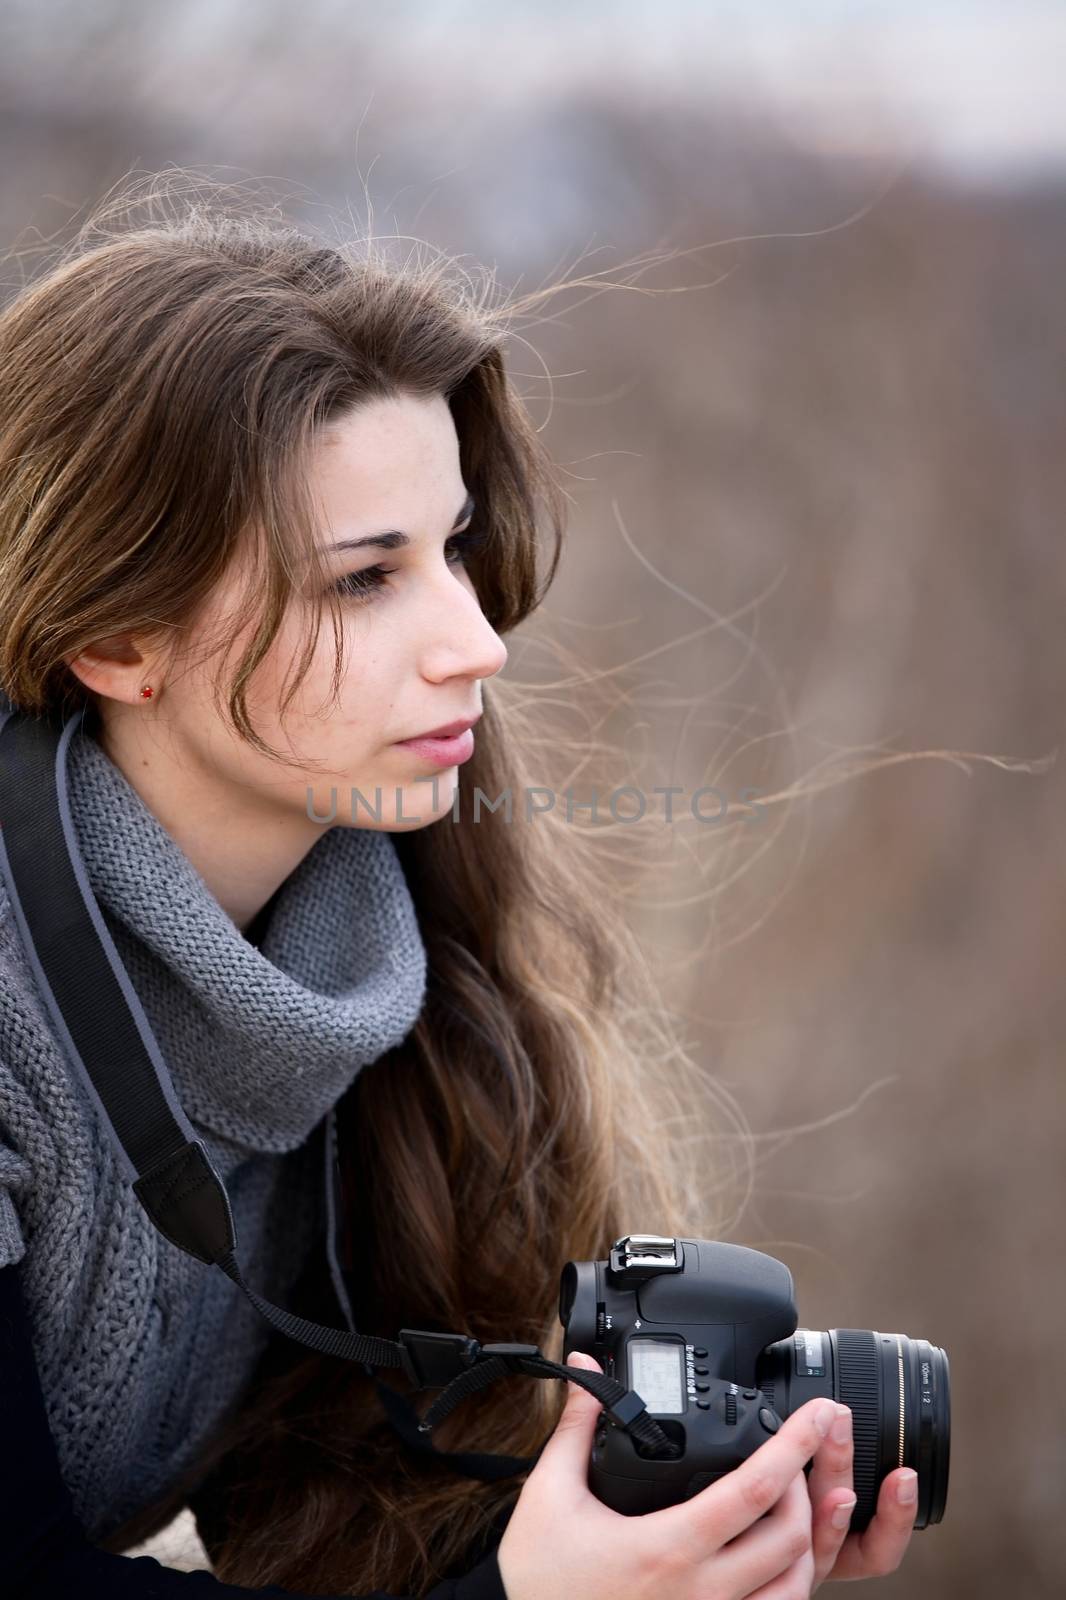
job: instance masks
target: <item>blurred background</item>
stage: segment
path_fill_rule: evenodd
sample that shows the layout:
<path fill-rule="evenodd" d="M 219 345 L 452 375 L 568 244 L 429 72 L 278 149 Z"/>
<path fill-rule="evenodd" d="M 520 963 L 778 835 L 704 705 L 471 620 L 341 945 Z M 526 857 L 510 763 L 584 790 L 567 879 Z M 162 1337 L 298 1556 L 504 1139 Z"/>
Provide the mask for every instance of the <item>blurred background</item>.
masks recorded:
<path fill-rule="evenodd" d="M 538 692 L 572 738 L 609 741 L 615 781 L 682 787 L 779 793 L 870 756 L 953 749 L 976 758 L 899 760 L 731 829 L 651 818 L 615 829 L 634 928 L 660 969 L 690 1045 L 750 1127 L 751 1182 L 723 1212 L 722 1234 L 785 1259 L 796 1278 L 801 1325 L 902 1331 L 948 1349 L 953 1397 L 951 1479 L 946 1521 L 915 1536 L 902 1571 L 876 1585 L 884 1600 L 1049 1600 L 1065 1591 L 1066 1401 L 1056 1380 L 1064 1321 L 1066 857 L 1064 830 L 1066 339 L 1066 11 L 1058 3 L 908 0 L 485 4 L 407 0 L 378 12 L 322 0 L 163 4 L 158 0 L 5 0 L 0 15 L 0 235 L 6 296 L 33 270 L 33 248 L 65 232 L 126 174 L 188 165 L 281 195 L 287 214 L 335 237 L 365 230 L 410 236 L 490 268 L 505 291 L 599 272 L 591 290 L 568 290 L 510 348 L 513 371 L 571 497 L 569 546 L 544 610 L 513 638 L 505 676 Z M 559 664 L 558 646 L 596 675 L 586 693 Z M 639 278 L 620 264 L 648 250 L 663 253 Z M 176 1564 L 198 1558 L 171 1541 Z"/>

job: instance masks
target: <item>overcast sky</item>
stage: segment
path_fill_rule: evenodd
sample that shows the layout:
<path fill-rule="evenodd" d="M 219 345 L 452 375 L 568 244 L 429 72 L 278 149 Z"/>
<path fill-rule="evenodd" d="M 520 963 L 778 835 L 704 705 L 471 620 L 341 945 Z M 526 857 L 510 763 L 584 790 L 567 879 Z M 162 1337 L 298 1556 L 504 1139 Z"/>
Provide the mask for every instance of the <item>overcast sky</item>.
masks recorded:
<path fill-rule="evenodd" d="M 505 111 L 532 95 L 550 118 L 553 96 L 590 90 L 631 96 L 649 108 L 668 97 L 689 96 L 720 105 L 734 96 L 747 106 L 764 105 L 796 140 L 836 150 L 898 148 L 964 173 L 1013 176 L 1044 164 L 1066 166 L 1066 0 L 395 0 L 373 12 L 342 0 L 98 0 L 4 0 L 0 13 L 0 51 L 9 93 L 30 94 L 49 83 L 63 100 L 98 90 L 111 97 L 120 81 L 126 102 L 220 119 L 240 115 L 241 100 L 272 105 L 275 117 L 315 115 L 354 129 L 372 97 L 375 112 L 418 123 L 420 109 L 461 117 Z"/>
<path fill-rule="evenodd" d="M 659 0 L 508 0 L 503 6 L 470 0 L 409 0 L 391 13 L 401 41 L 416 25 L 436 61 L 463 55 L 475 35 L 482 67 L 496 59 L 505 93 L 522 84 L 593 82 L 622 73 L 638 95 L 656 83 L 683 83 L 688 93 L 766 97 L 799 130 L 832 143 L 868 144 L 893 133 L 950 165 L 984 168 L 1066 161 L 1066 0 Z"/>

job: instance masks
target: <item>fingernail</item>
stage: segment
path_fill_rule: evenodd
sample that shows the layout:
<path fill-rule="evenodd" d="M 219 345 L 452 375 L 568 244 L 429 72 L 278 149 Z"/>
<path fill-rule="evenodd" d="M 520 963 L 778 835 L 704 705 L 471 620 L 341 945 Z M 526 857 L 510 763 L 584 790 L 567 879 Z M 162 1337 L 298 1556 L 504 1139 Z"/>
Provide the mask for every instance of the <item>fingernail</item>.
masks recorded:
<path fill-rule="evenodd" d="M 831 1431 L 831 1436 L 834 1442 L 843 1445 L 850 1441 L 852 1430 L 852 1420 L 850 1410 L 845 1410 L 837 1416 Z"/>
<path fill-rule="evenodd" d="M 911 1505 L 917 1500 L 917 1473 L 910 1469 L 906 1469 L 905 1473 L 901 1474 L 897 1482 L 897 1500 L 902 1505 Z"/>
<path fill-rule="evenodd" d="M 818 1431 L 823 1437 L 827 1435 L 837 1415 L 837 1406 L 832 1402 L 825 1402 L 817 1411 L 815 1415 L 815 1424 Z"/>
<path fill-rule="evenodd" d="M 841 1530 L 848 1526 L 857 1501 L 854 1495 L 850 1500 L 843 1502 L 835 1508 L 832 1514 L 831 1522 L 834 1529 Z"/>

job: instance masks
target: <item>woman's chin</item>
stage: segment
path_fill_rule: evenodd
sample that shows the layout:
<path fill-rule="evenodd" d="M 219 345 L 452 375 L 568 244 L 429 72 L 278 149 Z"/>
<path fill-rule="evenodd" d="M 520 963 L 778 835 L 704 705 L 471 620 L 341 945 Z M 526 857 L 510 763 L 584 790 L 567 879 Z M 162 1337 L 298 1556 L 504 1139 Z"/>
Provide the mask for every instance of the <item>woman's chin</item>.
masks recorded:
<path fill-rule="evenodd" d="M 459 780 L 459 766 L 439 769 L 429 776 L 419 776 L 400 783 L 385 780 L 330 786 L 328 794 L 307 793 L 308 817 L 322 825 L 393 831 L 410 831 L 439 821 L 451 813 Z"/>
<path fill-rule="evenodd" d="M 455 766 L 435 772 L 431 779 L 420 779 L 401 785 L 379 785 L 374 796 L 374 811 L 380 813 L 380 818 L 371 815 L 366 805 L 358 804 L 351 820 L 355 826 L 368 826 L 395 832 L 413 831 L 442 820 L 451 813 L 459 779 L 459 767 Z"/>

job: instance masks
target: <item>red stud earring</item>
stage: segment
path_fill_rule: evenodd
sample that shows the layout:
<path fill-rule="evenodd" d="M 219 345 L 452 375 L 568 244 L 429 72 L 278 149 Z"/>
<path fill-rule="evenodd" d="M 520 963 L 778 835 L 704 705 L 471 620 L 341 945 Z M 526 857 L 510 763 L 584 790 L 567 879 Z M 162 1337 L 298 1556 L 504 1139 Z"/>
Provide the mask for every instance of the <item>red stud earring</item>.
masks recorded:
<path fill-rule="evenodd" d="M 147 699 L 151 698 L 153 694 L 153 688 L 149 685 L 145 685 L 140 692 L 142 698 Z"/>

